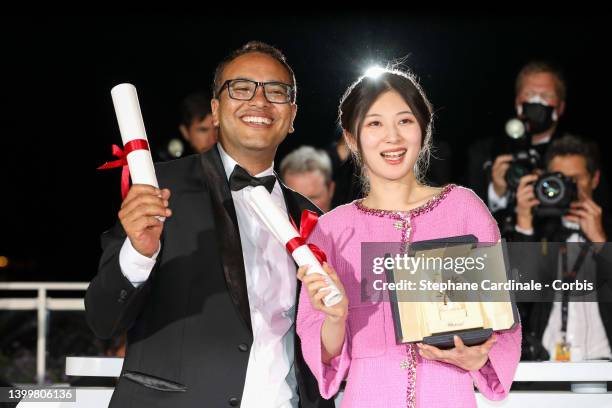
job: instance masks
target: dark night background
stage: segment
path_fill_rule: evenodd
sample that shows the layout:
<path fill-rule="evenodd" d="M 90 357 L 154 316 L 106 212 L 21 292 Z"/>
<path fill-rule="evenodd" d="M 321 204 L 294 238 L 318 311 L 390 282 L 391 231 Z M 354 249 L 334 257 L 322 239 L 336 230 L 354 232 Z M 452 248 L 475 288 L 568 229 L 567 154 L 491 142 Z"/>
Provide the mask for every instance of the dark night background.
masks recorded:
<path fill-rule="evenodd" d="M 177 105 L 191 91 L 209 88 L 214 67 L 228 52 L 255 38 L 282 48 L 297 75 L 299 108 L 295 132 L 281 146 L 278 159 L 301 143 L 323 147 L 339 136 L 335 121 L 338 100 L 346 87 L 369 65 L 408 56 L 406 63 L 419 77 L 436 110 L 434 138 L 449 142 L 453 153 L 454 181 L 461 182 L 467 145 L 478 137 L 503 134 L 504 122 L 513 115 L 514 79 L 521 66 L 532 58 L 547 59 L 564 68 L 569 88 L 564 128 L 599 140 L 606 167 L 610 111 L 610 17 L 594 15 L 552 16 L 547 15 L 502 17 L 486 15 L 439 16 L 399 12 L 382 15 L 367 13 L 349 15 L 331 14 L 270 15 L 255 12 L 242 19 L 223 12 L 205 16 L 173 17 L 2 17 L 3 116 L 0 126 L 0 254 L 10 258 L 9 266 L 0 270 L 0 280 L 66 280 L 89 281 L 95 274 L 100 253 L 99 234 L 113 224 L 120 204 L 119 171 L 96 172 L 96 167 L 112 158 L 110 145 L 121 142 L 109 90 L 119 82 L 131 82 L 137 87 L 149 139 L 154 151 L 162 148 L 170 138 L 179 136 Z"/>

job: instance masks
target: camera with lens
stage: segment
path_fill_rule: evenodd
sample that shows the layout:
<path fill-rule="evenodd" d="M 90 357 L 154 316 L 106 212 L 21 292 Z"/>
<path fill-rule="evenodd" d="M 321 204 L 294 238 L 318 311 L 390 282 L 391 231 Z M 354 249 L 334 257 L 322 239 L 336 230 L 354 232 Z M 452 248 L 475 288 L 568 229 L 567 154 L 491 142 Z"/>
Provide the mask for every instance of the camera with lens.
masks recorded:
<path fill-rule="evenodd" d="M 540 168 L 540 155 L 533 149 L 528 149 L 524 150 L 520 150 L 516 151 L 512 154 L 513 158 L 505 175 L 505 179 L 509 189 L 514 192 L 517 190 L 522 177 L 533 173 L 536 169 Z"/>
<path fill-rule="evenodd" d="M 509 148 L 512 153 L 513 158 L 505 175 L 505 179 L 509 189 L 514 192 L 517 190 L 521 177 L 533 173 L 534 170 L 540 168 L 541 156 L 535 149 L 530 146 L 529 138 L 528 125 L 525 121 L 518 118 L 515 118 L 508 121 L 505 128 L 506 134 L 510 137 Z"/>
<path fill-rule="evenodd" d="M 554 173 L 547 173 L 540 176 L 534 185 L 534 191 L 535 197 L 539 200 L 540 204 L 534 208 L 534 216 L 545 217 L 559 217 L 565 215 L 570 207 L 570 202 L 577 200 L 577 185 L 573 179 L 564 175 L 559 172 Z"/>

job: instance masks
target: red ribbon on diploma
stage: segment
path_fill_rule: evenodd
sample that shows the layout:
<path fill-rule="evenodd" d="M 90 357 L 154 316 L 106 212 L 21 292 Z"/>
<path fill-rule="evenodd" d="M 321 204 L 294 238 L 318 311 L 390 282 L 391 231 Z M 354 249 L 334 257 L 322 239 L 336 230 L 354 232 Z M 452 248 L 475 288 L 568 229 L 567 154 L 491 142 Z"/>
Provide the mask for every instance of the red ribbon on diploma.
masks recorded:
<path fill-rule="evenodd" d="M 112 154 L 119 159 L 117 160 L 107 163 L 97 168 L 100 170 L 122 167 L 121 189 L 122 197 L 124 200 L 129 190 L 129 185 L 130 173 L 127 158 L 128 154 L 134 151 L 141 150 L 149 150 L 149 146 L 147 140 L 143 139 L 135 139 L 125 144 L 123 151 L 119 146 L 112 144 Z"/>
<path fill-rule="evenodd" d="M 309 210 L 305 210 L 302 212 L 299 232 L 300 236 L 292 239 L 286 243 L 287 250 L 291 253 L 301 246 L 306 244 L 306 240 L 315 226 L 318 220 L 318 215 L 314 212 Z M 309 243 L 307 245 L 319 262 L 323 263 L 327 260 L 326 255 L 322 250 L 315 245 Z M 297 228 L 293 219 L 291 219 L 292 224 Z"/>

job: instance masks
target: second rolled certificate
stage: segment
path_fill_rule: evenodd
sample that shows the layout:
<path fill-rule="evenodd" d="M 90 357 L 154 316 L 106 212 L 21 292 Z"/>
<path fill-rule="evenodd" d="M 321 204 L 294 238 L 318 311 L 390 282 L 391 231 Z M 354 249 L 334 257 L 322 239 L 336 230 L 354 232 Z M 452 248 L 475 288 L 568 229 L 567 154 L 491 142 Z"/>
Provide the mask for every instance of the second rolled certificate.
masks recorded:
<path fill-rule="evenodd" d="M 257 186 L 252 189 L 249 196 L 249 204 L 270 232 L 285 246 L 290 241 L 301 235 L 290 222 L 287 216 L 273 201 L 269 192 L 262 186 Z M 296 263 L 300 266 L 310 265 L 307 274 L 318 273 L 327 276 L 321 265 L 308 246 L 304 244 L 295 249 L 291 254 Z M 321 290 L 327 290 L 331 291 L 323 298 L 323 303 L 327 306 L 333 306 L 341 301 L 342 295 L 334 283 L 330 281 L 330 286 Z"/>

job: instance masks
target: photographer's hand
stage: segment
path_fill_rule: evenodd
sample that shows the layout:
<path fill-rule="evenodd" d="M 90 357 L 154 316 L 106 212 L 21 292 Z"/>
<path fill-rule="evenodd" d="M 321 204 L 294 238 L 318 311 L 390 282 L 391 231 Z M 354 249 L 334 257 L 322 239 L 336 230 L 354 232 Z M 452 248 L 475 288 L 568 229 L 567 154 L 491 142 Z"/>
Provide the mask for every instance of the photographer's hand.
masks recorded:
<path fill-rule="evenodd" d="M 591 242 L 602 243 L 607 241 L 607 237 L 603 228 L 602 217 L 602 209 L 590 198 L 581 192 L 579 201 L 575 201 L 570 204 L 570 208 L 567 215 L 564 217 L 569 221 L 579 223 L 581 230 Z"/>
<path fill-rule="evenodd" d="M 517 226 L 522 229 L 529 230 L 533 228 L 533 221 L 532 208 L 540 203 L 535 196 L 534 187 L 533 183 L 540 177 L 536 174 L 531 174 L 522 177 L 518 185 L 516 198 L 517 202 L 516 208 L 517 214 Z"/>
<path fill-rule="evenodd" d="M 491 174 L 493 186 L 495 192 L 499 197 L 503 197 L 507 191 L 507 183 L 505 179 L 505 176 L 508 169 L 512 160 L 512 155 L 507 154 L 496 157 L 492 167 Z"/>

